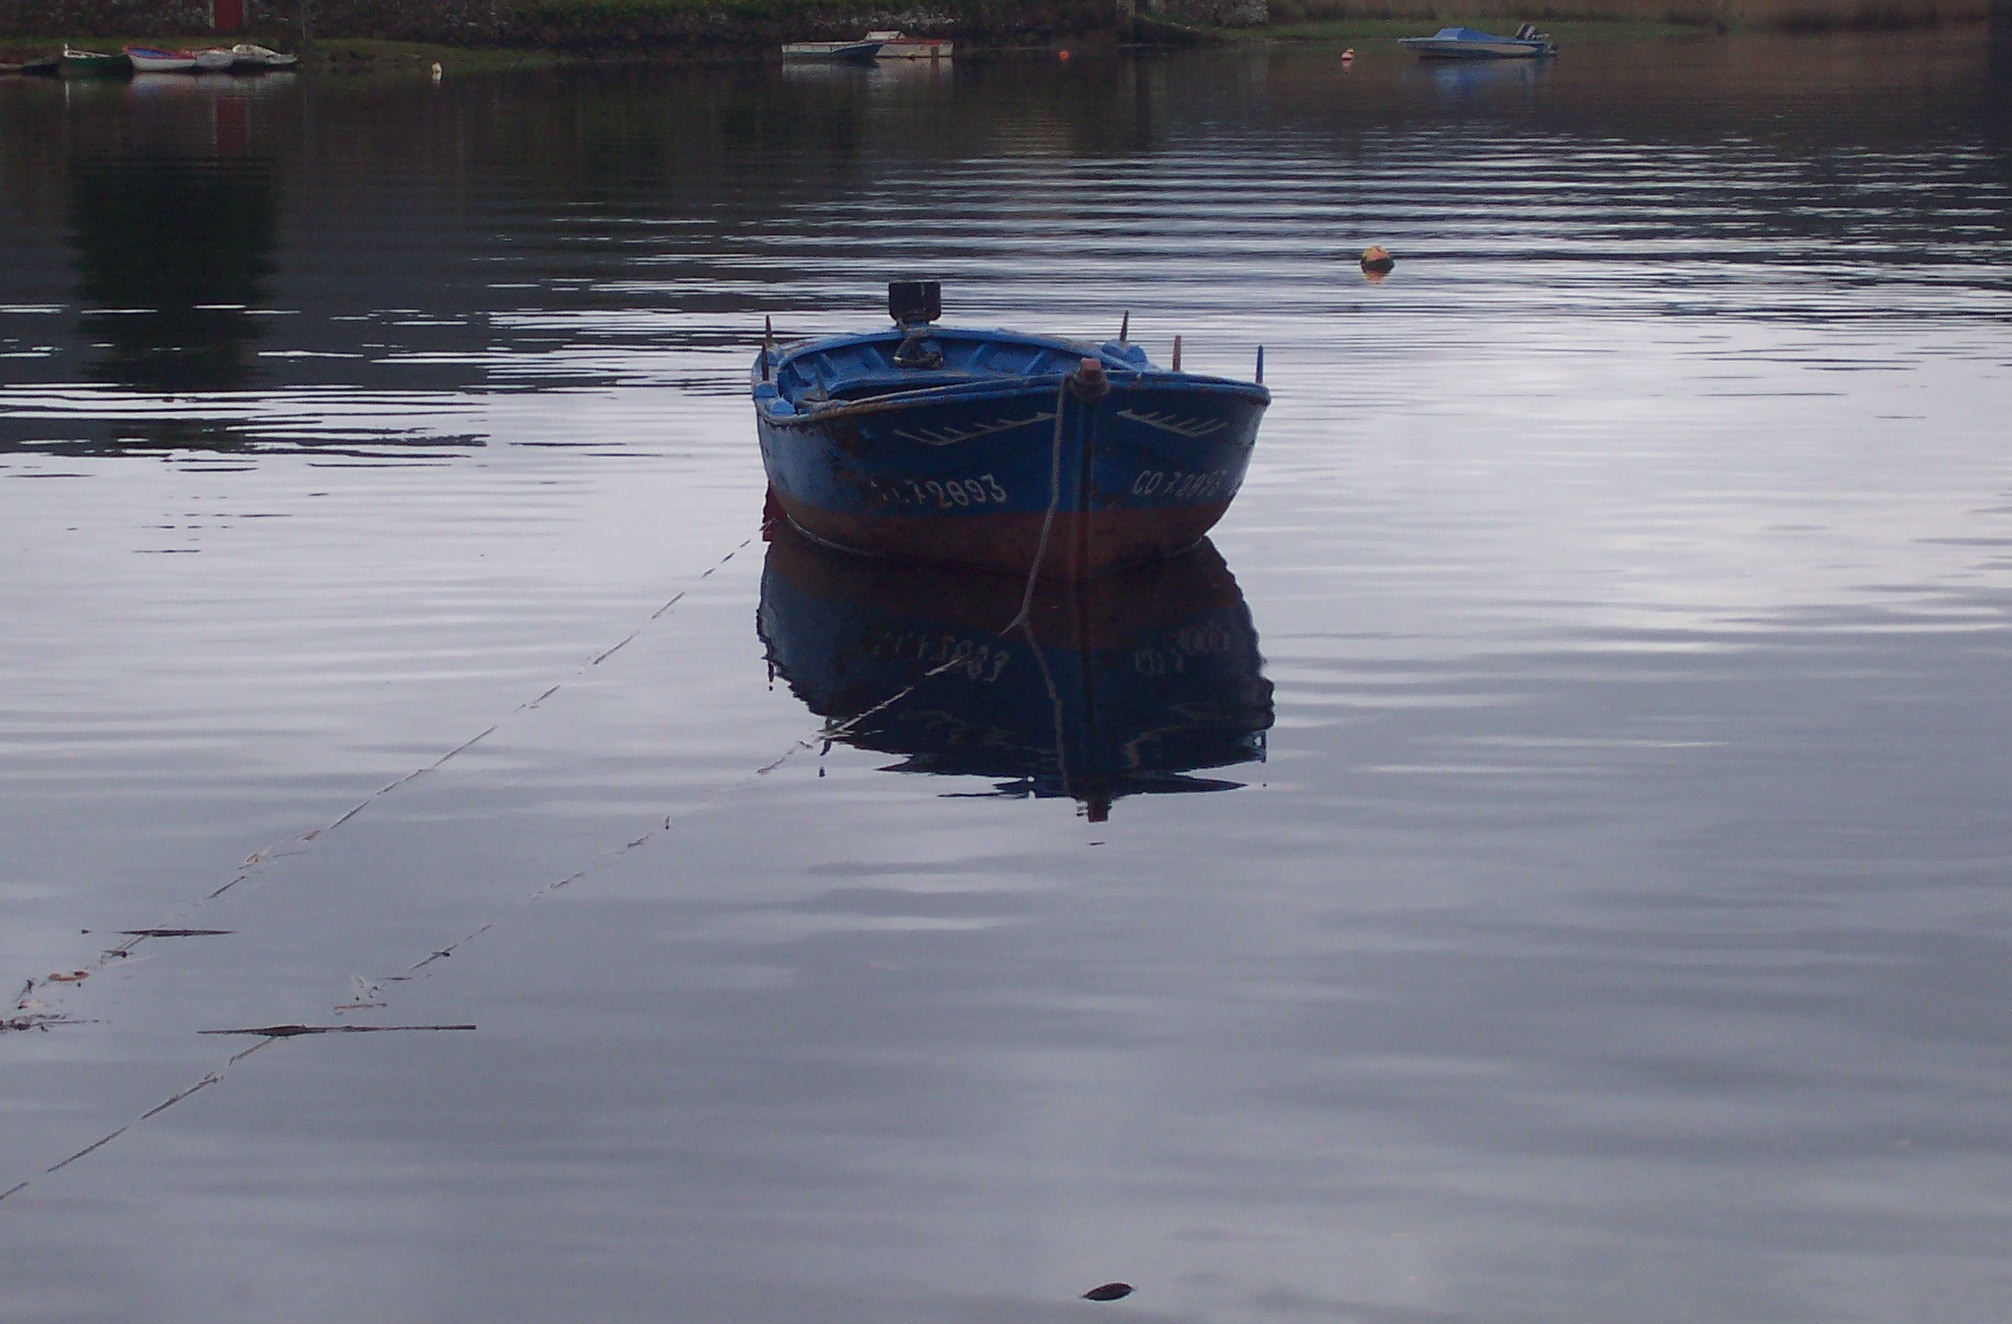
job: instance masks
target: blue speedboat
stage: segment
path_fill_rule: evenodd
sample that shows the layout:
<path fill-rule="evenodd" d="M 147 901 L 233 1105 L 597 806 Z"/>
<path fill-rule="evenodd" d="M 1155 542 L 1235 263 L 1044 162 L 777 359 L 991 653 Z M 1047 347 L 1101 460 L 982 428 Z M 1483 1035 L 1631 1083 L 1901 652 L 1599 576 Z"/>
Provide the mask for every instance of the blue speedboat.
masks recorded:
<path fill-rule="evenodd" d="M 1182 373 L 1177 339 L 1172 370 L 1157 367 L 1123 336 L 1098 346 L 1006 331 L 940 328 L 940 290 L 934 281 L 890 285 L 891 328 L 778 348 L 766 343 L 752 372 L 752 394 L 773 507 L 818 541 L 857 552 L 1055 578 L 1078 578 L 1173 554 L 1197 543 L 1224 513 L 1241 485 L 1269 393 L 1262 383 L 1262 352 L 1254 383 Z"/>
<path fill-rule="evenodd" d="M 1274 705 L 1250 611 L 1219 553 L 1207 542 L 1176 557 L 1080 583 L 1040 585 L 1023 618 L 1023 579 L 947 567 L 916 567 L 846 555 L 813 545 L 784 523 L 772 527 L 756 625 L 774 673 L 826 724 L 827 739 L 900 758 L 888 770 L 985 779 L 1003 797 L 1074 797 L 1092 821 L 1104 818 L 1113 802 L 1128 795 L 1226 791 L 1243 783 L 1198 773 L 1262 760 Z"/>
<path fill-rule="evenodd" d="M 1504 37 L 1466 27 L 1445 27 L 1430 37 L 1400 38 L 1399 45 L 1425 58 L 1446 59 L 1500 59 L 1556 56 L 1557 48 L 1547 34 L 1538 32 L 1532 24 L 1522 24 L 1514 36 Z"/>

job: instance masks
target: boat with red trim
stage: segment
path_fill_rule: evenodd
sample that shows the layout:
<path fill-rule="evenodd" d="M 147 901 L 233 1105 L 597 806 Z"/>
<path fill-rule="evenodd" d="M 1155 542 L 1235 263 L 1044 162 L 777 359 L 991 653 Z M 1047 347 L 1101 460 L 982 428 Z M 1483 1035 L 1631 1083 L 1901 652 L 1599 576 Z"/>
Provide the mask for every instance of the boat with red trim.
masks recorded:
<path fill-rule="evenodd" d="M 1197 543 L 1222 517 L 1242 484 L 1269 395 L 1259 348 L 1255 382 L 1181 372 L 1178 338 L 1171 368 L 1160 368 L 1124 336 L 1095 346 L 1058 337 L 938 327 L 942 300 L 937 282 L 896 282 L 889 286 L 891 329 L 822 339 L 781 348 L 765 343 L 751 374 L 752 395 L 772 506 L 813 539 L 855 552 L 1052 578 L 1079 578 L 1175 554 Z"/>
<path fill-rule="evenodd" d="M 127 45 L 122 48 L 136 73 L 170 73 L 179 72 L 194 73 L 197 68 L 197 57 L 191 52 L 133 45 Z"/>

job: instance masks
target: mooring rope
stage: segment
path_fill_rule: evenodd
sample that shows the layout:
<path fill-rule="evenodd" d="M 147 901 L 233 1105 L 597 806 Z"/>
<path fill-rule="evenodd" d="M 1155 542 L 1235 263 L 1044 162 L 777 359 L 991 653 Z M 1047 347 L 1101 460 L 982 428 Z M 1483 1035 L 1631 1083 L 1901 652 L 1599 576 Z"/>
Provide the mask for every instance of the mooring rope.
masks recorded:
<path fill-rule="evenodd" d="M 389 1003 L 375 1000 L 385 984 L 432 977 L 433 967 L 516 912 L 567 887 L 668 832 L 679 818 L 690 818 L 786 764 L 797 755 L 842 738 L 861 723 L 910 697 L 924 681 L 960 664 L 953 658 L 930 670 L 888 698 L 839 723 L 827 723 L 818 741 L 799 739 L 773 759 L 733 782 L 711 789 L 682 815 L 666 815 L 661 824 L 618 846 L 602 850 L 584 866 L 563 877 L 546 882 L 497 915 L 382 980 L 359 979 L 353 1001 L 334 1010 L 377 1010 Z M 569 678 L 552 685 L 426 765 L 410 770 L 359 801 L 333 820 L 248 856 L 231 878 L 185 906 L 170 919 L 181 922 L 260 873 L 271 862 L 303 852 L 391 793 L 444 765 L 484 741 L 514 717 L 537 708 L 624 649 L 691 592 L 688 587 L 672 595 L 623 638 L 583 663 Z M 1031 611 L 1061 497 L 1062 447 L 1066 404 L 1074 374 L 1068 374 L 1058 386 L 1051 452 L 1051 491 L 1018 613 L 1000 632 L 1022 631 L 1035 651 L 1055 712 L 1058 760 L 1062 758 L 1060 701 L 1031 626 Z M 220 1081 L 230 1068 L 282 1038 L 368 1028 L 456 1029 L 472 1027 L 287 1026 L 248 1031 L 217 1031 L 204 1033 L 261 1033 L 266 1036 L 135 1118 L 44 1170 L 49 1176 L 97 1151 L 186 1098 Z M 200 931 L 175 922 L 121 932 L 124 941 L 102 951 L 95 962 L 68 974 L 26 981 L 16 1001 L 16 1012 L 30 1011 L 36 989 L 50 983 L 81 984 L 90 974 L 128 958 L 141 943 L 162 936 L 188 936 Z M 705 581 L 756 540 L 749 536 L 696 577 Z M 73 1022 L 59 1010 L 39 1018 L 38 1028 Z M 33 1185 L 32 1177 L 0 1192 L 0 1203 Z"/>
<path fill-rule="evenodd" d="M 1064 415 L 1070 377 L 1066 374 L 1058 386 L 1055 410 L 1055 425 L 1051 446 L 1051 497 L 1043 519 L 1034 557 L 1028 574 L 1018 614 L 1001 629 L 1001 634 L 1008 634 L 1017 629 L 1024 629 L 1032 640 L 1030 615 L 1054 520 L 1058 511 L 1061 497 L 1062 446 L 1064 430 Z"/>
<path fill-rule="evenodd" d="M 679 819 L 689 819 L 785 765 L 797 755 L 846 736 L 864 722 L 909 698 L 925 681 L 962 664 L 962 658 L 952 658 L 927 671 L 888 698 L 842 721 L 826 724 L 817 741 L 799 738 L 779 755 L 732 782 L 712 789 L 681 815 L 666 815 L 662 823 L 619 845 L 602 850 L 584 866 L 563 877 L 546 882 L 501 912 L 445 944 L 431 948 L 397 974 L 375 980 L 359 979 L 351 1003 L 334 1007 L 334 1012 L 386 1009 L 388 1001 L 376 1000 L 387 984 L 429 979 L 438 973 L 433 967 L 516 914 L 644 846 L 670 830 Z M 238 1052 L 149 1109 L 44 1169 L 38 1176 L 50 1176 L 112 1144 L 135 1127 L 162 1114 L 177 1103 L 221 1081 L 230 1068 L 282 1039 L 343 1033 L 473 1030 L 473 1025 L 388 1026 L 280 1024 L 246 1029 L 199 1030 L 200 1035 L 256 1034 L 260 1042 Z M 0 1192 L 0 1203 L 31 1187 L 38 1178 L 31 1176 Z M 635 637 L 635 633 L 587 665 L 597 666 Z M 655 619 L 672 604 L 667 603 L 650 618 Z M 548 698 L 561 687 L 555 686 L 539 699 Z M 712 569 L 731 559 L 732 552 Z"/>
<path fill-rule="evenodd" d="M 255 877 L 274 861 L 303 853 L 324 837 L 349 823 L 372 805 L 415 780 L 442 767 L 487 739 L 514 717 L 532 711 L 612 658 L 693 591 L 689 586 L 674 593 L 622 639 L 583 662 L 572 675 L 518 705 L 505 715 L 427 764 L 412 769 L 359 800 L 334 819 L 250 854 L 227 880 L 189 902 L 162 924 L 118 931 L 122 941 L 100 951 L 95 960 L 48 975 L 26 978 L 14 1003 L 15 1016 L 0 1021 L 0 1031 L 54 1026 L 73 1022 L 58 1008 L 48 1006 L 34 996 L 40 989 L 46 998 L 52 986 L 78 987 L 92 975 L 126 960 L 141 944 L 156 938 L 190 936 L 194 931 L 185 923 L 202 909 Z M 744 539 L 696 577 L 698 582 L 708 579 L 756 541 L 756 535 Z"/>

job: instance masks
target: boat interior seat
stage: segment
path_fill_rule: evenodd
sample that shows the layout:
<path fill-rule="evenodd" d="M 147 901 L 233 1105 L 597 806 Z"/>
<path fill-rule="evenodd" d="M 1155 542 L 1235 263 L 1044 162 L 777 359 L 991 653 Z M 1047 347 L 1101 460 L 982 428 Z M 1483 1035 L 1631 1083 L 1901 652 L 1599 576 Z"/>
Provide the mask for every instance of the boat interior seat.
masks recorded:
<path fill-rule="evenodd" d="M 840 402 L 850 402 L 909 391 L 962 384 L 994 374 L 953 369 L 905 370 L 888 374 L 853 378 L 830 386 L 825 393 L 827 399 Z"/>

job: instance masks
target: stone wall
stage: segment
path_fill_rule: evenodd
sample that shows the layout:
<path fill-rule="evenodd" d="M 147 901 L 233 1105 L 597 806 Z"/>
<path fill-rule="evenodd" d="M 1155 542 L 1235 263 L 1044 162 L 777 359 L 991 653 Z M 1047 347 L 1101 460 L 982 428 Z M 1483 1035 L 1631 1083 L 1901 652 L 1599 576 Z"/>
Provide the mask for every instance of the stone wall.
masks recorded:
<path fill-rule="evenodd" d="M 0 0 L 0 36 L 58 37 L 108 35 L 191 35 L 211 31 L 211 0 Z"/>

